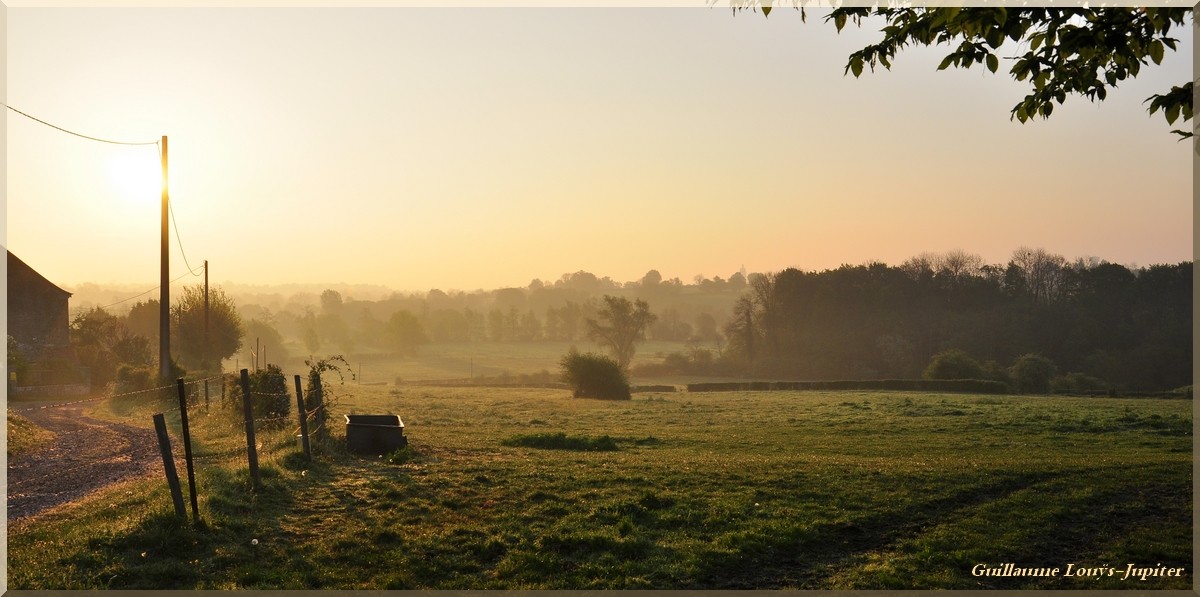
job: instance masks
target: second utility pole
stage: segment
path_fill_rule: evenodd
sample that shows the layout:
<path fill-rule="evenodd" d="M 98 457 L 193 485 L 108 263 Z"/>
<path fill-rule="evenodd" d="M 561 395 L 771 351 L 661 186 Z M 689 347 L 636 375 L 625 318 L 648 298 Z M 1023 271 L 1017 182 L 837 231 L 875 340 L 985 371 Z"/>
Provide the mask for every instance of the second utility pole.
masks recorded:
<path fill-rule="evenodd" d="M 160 380 L 167 380 L 171 379 L 170 364 L 169 311 L 170 302 L 169 293 L 168 210 L 168 157 L 167 136 L 163 135 L 161 139 L 162 190 L 161 197 L 162 212 L 161 219 L 160 300 L 160 345 L 159 349 L 160 369 Z"/>

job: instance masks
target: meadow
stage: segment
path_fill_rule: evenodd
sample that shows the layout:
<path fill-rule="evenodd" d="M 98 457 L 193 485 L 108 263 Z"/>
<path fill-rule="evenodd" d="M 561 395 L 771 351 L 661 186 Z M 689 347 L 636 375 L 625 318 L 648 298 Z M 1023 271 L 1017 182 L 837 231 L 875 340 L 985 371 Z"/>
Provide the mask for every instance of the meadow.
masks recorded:
<path fill-rule="evenodd" d="M 619 402 L 572 399 L 566 390 L 400 386 L 335 386 L 334 413 L 395 413 L 404 419 L 410 447 L 393 454 L 365 457 L 344 453 L 341 425 L 310 463 L 300 453 L 290 427 L 261 434 L 262 487 L 250 493 L 240 421 L 217 405 L 194 416 L 201 517 L 199 527 L 174 518 L 165 482 L 158 476 L 115 488 L 79 505 L 9 531 L 9 588 L 17 589 L 151 588 L 500 589 L 785 588 L 824 589 L 937 588 L 1189 589 L 1192 584 L 1192 402 L 1177 400 L 859 392 L 657 393 Z M 973 566 L 1009 564 L 1042 567 L 1112 567 L 1114 576 L 974 577 Z M 155 405 L 107 403 L 95 415 L 117 419 L 148 418 Z M 1181 577 L 1120 578 L 1128 565 L 1185 568 Z"/>

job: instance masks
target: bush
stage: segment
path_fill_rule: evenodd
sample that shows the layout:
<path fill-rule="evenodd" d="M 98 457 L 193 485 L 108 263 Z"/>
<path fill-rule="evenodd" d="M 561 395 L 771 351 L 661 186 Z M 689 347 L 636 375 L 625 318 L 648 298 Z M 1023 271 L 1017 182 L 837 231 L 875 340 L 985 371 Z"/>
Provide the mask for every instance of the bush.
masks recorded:
<path fill-rule="evenodd" d="M 1050 382 L 1056 372 L 1055 364 L 1047 358 L 1034 353 L 1028 353 L 1017 358 L 1010 370 L 1013 385 L 1015 390 L 1022 393 L 1048 393 L 1050 389 Z"/>
<path fill-rule="evenodd" d="M 122 364 L 117 368 L 115 392 L 120 393 L 128 393 L 151 389 L 157 381 L 157 369 L 151 366 L 137 366 Z"/>
<path fill-rule="evenodd" d="M 1111 388 L 1109 384 L 1101 379 L 1081 373 L 1075 372 L 1053 378 L 1050 383 L 1052 391 L 1056 393 L 1087 393 L 1091 394 L 1102 393 L 1107 393 Z"/>
<path fill-rule="evenodd" d="M 592 353 L 580 353 L 573 348 L 561 359 L 562 380 L 572 388 L 574 397 L 621 400 L 631 400 L 630 386 L 626 376 L 616 361 L 608 357 Z"/>
<path fill-rule="evenodd" d="M 953 380 L 960 379 L 981 379 L 985 378 L 984 370 L 980 363 L 963 351 L 956 349 L 951 349 L 934 355 L 929 365 L 923 373 L 925 379 Z"/>
<path fill-rule="evenodd" d="M 286 379 L 278 365 L 269 364 L 266 368 L 248 374 L 252 409 L 256 425 L 260 427 L 282 427 L 290 416 L 293 397 L 289 392 Z M 243 410 L 243 392 L 239 373 L 227 376 L 227 407 L 239 413 Z"/>

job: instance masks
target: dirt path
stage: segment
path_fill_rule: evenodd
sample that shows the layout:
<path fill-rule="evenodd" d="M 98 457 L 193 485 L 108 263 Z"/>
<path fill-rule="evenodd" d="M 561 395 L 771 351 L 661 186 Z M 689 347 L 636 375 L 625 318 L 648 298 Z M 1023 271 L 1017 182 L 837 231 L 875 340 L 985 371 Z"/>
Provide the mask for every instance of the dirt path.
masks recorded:
<path fill-rule="evenodd" d="M 56 434 L 55 438 L 38 449 L 10 460 L 8 464 L 8 522 L 35 517 L 51 508 L 72 502 L 114 483 L 162 470 L 155 431 L 86 417 L 78 405 L 28 410 L 15 410 L 34 423 Z"/>

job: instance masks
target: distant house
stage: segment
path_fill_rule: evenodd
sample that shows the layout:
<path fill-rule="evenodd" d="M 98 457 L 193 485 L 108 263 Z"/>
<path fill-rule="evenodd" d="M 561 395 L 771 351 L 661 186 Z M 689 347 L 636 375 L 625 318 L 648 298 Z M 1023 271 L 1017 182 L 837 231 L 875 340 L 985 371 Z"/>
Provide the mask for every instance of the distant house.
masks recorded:
<path fill-rule="evenodd" d="M 23 364 L 14 379 L 10 376 L 10 389 L 18 393 L 78 393 L 86 391 L 86 372 L 80 367 L 79 360 L 70 343 L 68 301 L 71 294 L 52 283 L 13 254 L 8 251 L 7 272 L 7 307 L 8 335 L 13 338 Z"/>

